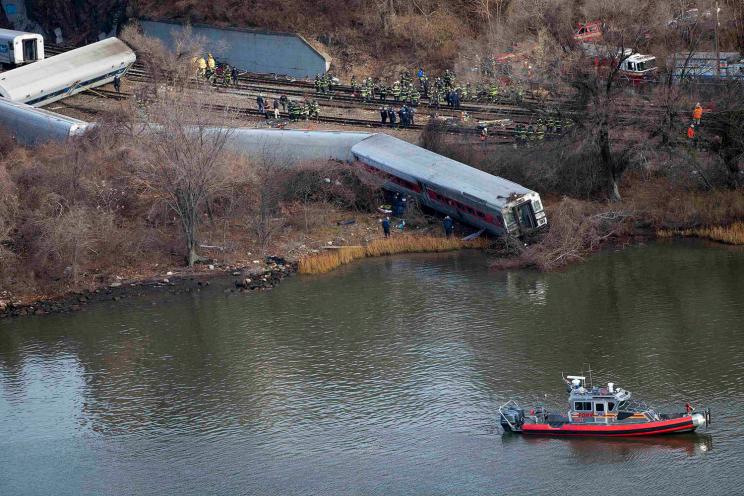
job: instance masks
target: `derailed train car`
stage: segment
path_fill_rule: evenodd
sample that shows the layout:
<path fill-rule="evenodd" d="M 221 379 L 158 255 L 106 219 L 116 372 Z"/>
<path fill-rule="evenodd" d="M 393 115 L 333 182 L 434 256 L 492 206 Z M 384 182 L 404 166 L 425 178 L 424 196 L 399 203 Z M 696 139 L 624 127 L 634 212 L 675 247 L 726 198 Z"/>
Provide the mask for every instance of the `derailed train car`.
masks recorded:
<path fill-rule="evenodd" d="M 385 134 L 376 134 L 352 146 L 352 154 L 367 170 L 385 181 L 385 188 L 414 197 L 422 204 L 462 222 L 485 230 L 496 235 L 523 235 L 547 225 L 547 218 L 539 194 L 511 181 L 487 173 Z"/>
<path fill-rule="evenodd" d="M 135 53 L 123 42 L 116 38 L 110 38 L 51 57 L 32 64 L 17 68 L 0 74 L 0 96 L 12 101 L 39 107 L 75 94 L 90 88 L 99 86 L 112 82 L 116 76 L 123 76 L 136 59 Z"/>
<path fill-rule="evenodd" d="M 84 133 L 92 124 L 56 113 L 32 107 L 25 104 L 10 101 L 4 98 L 0 98 L 0 125 L 19 143 L 30 146 L 37 145 L 50 141 L 63 141 L 71 137 Z"/>

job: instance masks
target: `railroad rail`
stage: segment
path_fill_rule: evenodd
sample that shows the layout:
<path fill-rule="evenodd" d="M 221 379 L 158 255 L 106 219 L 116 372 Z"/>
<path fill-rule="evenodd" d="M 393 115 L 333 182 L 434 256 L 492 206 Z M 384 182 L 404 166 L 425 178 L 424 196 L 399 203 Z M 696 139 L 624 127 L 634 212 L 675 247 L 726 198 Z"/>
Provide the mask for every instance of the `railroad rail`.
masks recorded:
<path fill-rule="evenodd" d="M 344 125 L 385 129 L 384 128 L 421 130 L 427 125 L 423 124 L 415 124 L 404 127 L 384 125 L 378 120 L 372 120 L 324 115 L 314 118 L 295 122 L 320 122 Z M 237 115 L 255 117 L 265 117 L 257 109 L 218 104 L 209 104 L 213 109 L 222 112 L 231 112 Z M 498 139 L 506 143 L 512 143 L 517 136 L 517 130 L 508 127 L 489 128 L 489 140 Z M 98 88 L 93 90 L 88 90 L 87 93 L 103 98 L 122 100 L 135 96 L 129 93 L 119 93 L 106 89 Z M 479 130 L 473 127 L 467 127 L 448 126 L 446 131 L 452 134 L 479 135 Z M 280 120 L 270 119 L 277 127 L 283 127 L 290 121 L 288 113 L 280 111 Z M 69 106 L 88 113 L 98 113 L 98 111 L 74 105 Z M 545 133 L 546 138 L 550 139 L 560 135 L 556 133 Z M 445 120 L 442 124 L 448 124 Z"/>

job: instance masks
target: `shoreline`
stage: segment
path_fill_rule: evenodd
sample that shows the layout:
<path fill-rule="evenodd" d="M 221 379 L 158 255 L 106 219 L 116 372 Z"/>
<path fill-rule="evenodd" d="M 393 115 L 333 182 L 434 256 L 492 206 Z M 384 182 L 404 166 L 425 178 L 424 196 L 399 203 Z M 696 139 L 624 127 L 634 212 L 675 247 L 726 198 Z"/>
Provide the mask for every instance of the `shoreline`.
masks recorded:
<path fill-rule="evenodd" d="M 169 272 L 166 277 L 146 277 L 123 280 L 93 288 L 71 290 L 57 296 L 39 298 L 29 302 L 0 301 L 0 320 L 36 315 L 62 314 L 73 313 L 84 310 L 88 305 L 112 301 L 116 302 L 132 297 L 143 296 L 147 294 L 179 294 L 197 292 L 210 286 L 212 281 L 219 279 L 233 279 L 229 292 L 248 292 L 274 289 L 284 278 L 299 274 L 319 274 L 332 272 L 345 265 L 368 258 L 377 258 L 389 255 L 471 250 L 487 250 L 488 243 L 473 244 L 461 241 L 461 246 L 444 250 L 418 249 L 407 249 L 394 252 L 387 251 L 351 257 L 321 271 L 303 271 L 302 267 L 307 261 L 326 257 L 329 252 L 312 254 L 295 261 L 286 261 L 280 257 L 267 257 L 262 265 L 224 266 L 215 265 L 213 269 L 194 271 L 185 270 L 176 274 Z M 701 236 L 690 235 L 682 232 L 647 231 L 611 241 L 587 256 L 597 253 L 610 246 L 622 249 L 632 244 L 627 240 L 658 241 L 669 241 L 695 239 L 722 246 L 737 245 Z M 497 259 L 508 263 L 501 268 L 508 271 L 510 257 L 501 257 Z M 339 246 L 341 250 L 359 248 L 354 246 Z M 425 241 L 428 236 L 411 236 Z M 525 267 L 530 271 L 539 269 Z"/>
<path fill-rule="evenodd" d="M 146 293 L 160 294 L 164 292 L 175 294 L 197 292 L 209 286 L 213 280 L 223 278 L 234 278 L 232 292 L 243 292 L 272 289 L 284 279 L 297 272 L 297 262 L 275 263 L 271 262 L 259 267 L 252 266 L 221 268 L 213 270 L 174 274 L 164 277 L 152 277 L 118 281 L 111 284 L 89 289 L 73 290 L 52 298 L 41 298 L 27 303 L 9 302 L 0 308 L 0 319 L 9 319 L 25 316 L 72 313 L 80 311 L 91 304 L 114 301 L 115 302 L 131 297 L 142 296 Z"/>

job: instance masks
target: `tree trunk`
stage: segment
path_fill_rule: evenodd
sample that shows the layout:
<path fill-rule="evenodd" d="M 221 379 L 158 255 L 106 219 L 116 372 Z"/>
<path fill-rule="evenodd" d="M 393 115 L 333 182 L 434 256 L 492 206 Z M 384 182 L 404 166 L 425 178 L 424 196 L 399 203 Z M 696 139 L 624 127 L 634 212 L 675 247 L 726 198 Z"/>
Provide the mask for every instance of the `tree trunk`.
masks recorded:
<path fill-rule="evenodd" d="M 188 264 L 189 267 L 193 267 L 195 263 L 197 263 L 201 258 L 198 254 L 196 250 L 196 246 L 192 244 L 189 248 L 187 260 Z"/>
<path fill-rule="evenodd" d="M 608 116 L 603 115 L 599 124 L 598 139 L 598 144 L 603 167 L 607 175 L 608 185 L 608 193 L 612 201 L 619 201 L 622 199 L 619 191 L 618 178 L 616 174 L 614 161 L 610 145 L 609 135 Z"/>

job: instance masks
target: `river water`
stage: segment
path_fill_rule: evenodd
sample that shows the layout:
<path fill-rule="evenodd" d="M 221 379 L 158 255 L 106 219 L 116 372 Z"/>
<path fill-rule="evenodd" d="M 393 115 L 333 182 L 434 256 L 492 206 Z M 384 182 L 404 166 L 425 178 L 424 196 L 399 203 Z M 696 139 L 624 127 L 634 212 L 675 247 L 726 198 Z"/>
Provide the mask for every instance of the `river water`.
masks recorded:
<path fill-rule="evenodd" d="M 483 255 L 470 253 L 382 258 L 353 264 L 328 275 L 294 277 L 269 292 L 237 295 L 224 293 L 217 283 L 197 294 L 130 299 L 116 304 L 100 304 L 74 315 L 34 317 L 0 322 L 0 495 L 39 495 L 426 494 L 742 494 L 744 485 L 744 250 L 697 243 L 665 243 L 604 253 L 561 273 L 487 272 Z M 580 373 L 583 363 L 591 363 L 595 382 L 613 381 L 660 409 L 680 410 L 686 401 L 712 407 L 712 425 L 698 434 L 633 440 L 528 438 L 499 431 L 496 408 L 508 399 L 567 407 L 560 373 Z"/>

